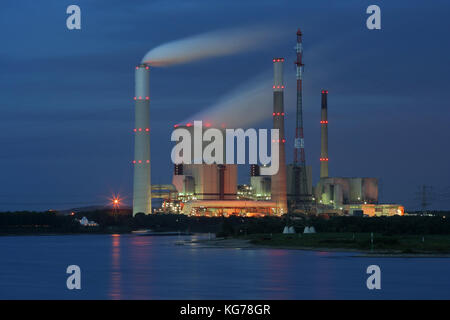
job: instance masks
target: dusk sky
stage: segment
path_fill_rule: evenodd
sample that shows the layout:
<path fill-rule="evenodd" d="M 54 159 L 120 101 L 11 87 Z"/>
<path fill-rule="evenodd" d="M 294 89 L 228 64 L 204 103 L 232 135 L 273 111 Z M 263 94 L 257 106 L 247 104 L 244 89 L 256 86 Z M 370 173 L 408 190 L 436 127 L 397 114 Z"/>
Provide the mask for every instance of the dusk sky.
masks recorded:
<path fill-rule="evenodd" d="M 436 193 L 432 208 L 450 209 L 450 126 L 449 94 L 450 76 L 450 1 L 300 1 L 190 1 L 116 1 L 22 1 L 2 1 L 1 19 L 0 74 L 1 143 L 0 162 L 0 211 L 60 209 L 107 203 L 112 193 L 120 193 L 131 205 L 134 113 L 134 68 L 149 50 L 167 42 L 215 30 L 252 27 L 271 28 L 280 35 L 278 40 L 271 37 L 259 48 L 233 55 L 206 59 L 185 64 L 150 69 L 152 184 L 171 183 L 173 168 L 170 158 L 172 126 L 214 106 L 222 100 L 248 90 L 251 83 L 268 81 L 266 104 L 262 102 L 261 111 L 271 104 L 272 57 L 285 57 L 287 160 L 292 162 L 295 113 L 295 81 L 294 58 L 295 32 L 299 26 L 304 34 L 304 115 L 306 162 L 313 167 L 314 182 L 318 181 L 320 146 L 320 90 L 325 87 L 328 91 L 330 176 L 376 177 L 380 179 L 380 202 L 404 204 L 407 209 L 416 209 L 419 202 L 414 199 L 420 185 L 431 185 Z M 68 30 L 66 8 L 72 4 L 80 5 L 82 30 Z M 381 30 L 368 30 L 366 9 L 371 3 L 381 7 Z M 267 115 L 247 127 L 271 128 L 272 114 L 265 111 Z M 248 171 L 246 167 L 239 171 L 239 183 L 248 183 Z M 230 106 L 230 112 L 236 112 L 236 118 L 251 118 L 252 114 L 241 114 Z"/>

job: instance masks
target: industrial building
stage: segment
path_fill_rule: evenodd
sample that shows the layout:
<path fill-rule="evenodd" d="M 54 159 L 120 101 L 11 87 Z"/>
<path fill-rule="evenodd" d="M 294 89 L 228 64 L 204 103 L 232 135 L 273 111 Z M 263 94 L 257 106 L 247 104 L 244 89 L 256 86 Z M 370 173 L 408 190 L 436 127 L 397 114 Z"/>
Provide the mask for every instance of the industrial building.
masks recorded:
<path fill-rule="evenodd" d="M 363 178 L 327 177 L 325 178 L 321 178 L 315 188 L 315 198 L 318 203 L 326 205 L 330 205 L 338 208 L 344 204 L 356 204 L 365 203 L 374 204 L 378 203 L 378 182 L 376 178 Z"/>
<path fill-rule="evenodd" d="M 321 118 L 320 122 L 321 130 L 321 143 L 320 166 L 320 179 L 315 188 L 315 199 L 317 203 L 335 208 L 340 208 L 345 204 L 357 204 L 366 203 L 374 204 L 378 203 L 378 180 L 375 178 L 356 178 L 334 177 L 329 177 L 328 133 L 328 90 L 322 90 L 321 95 Z"/>
<path fill-rule="evenodd" d="M 215 199 L 224 200 L 232 200 L 236 199 L 237 191 L 237 165 L 198 164 L 183 164 L 182 174 L 174 174 L 172 182 L 180 196 L 194 196 L 193 200 L 211 200 Z"/>
<path fill-rule="evenodd" d="M 257 200 L 271 200 L 271 178 L 267 176 L 260 175 L 260 165 L 251 165 L 250 174 L 250 192 L 251 190 L 250 198 Z"/>
<path fill-rule="evenodd" d="M 279 138 L 276 145 L 279 149 L 279 169 L 276 174 L 269 176 L 261 175 L 261 166 L 257 164 L 250 165 L 250 178 L 248 184 L 237 186 L 238 164 L 225 164 L 226 154 L 225 143 L 222 151 L 223 159 L 222 163 L 207 164 L 194 158 L 208 146 L 209 142 L 203 140 L 203 126 L 200 131 L 202 137 L 201 150 L 194 150 L 195 143 L 191 143 L 190 163 L 178 163 L 174 165 L 172 184 L 151 186 L 150 181 L 150 142 L 149 67 L 143 63 L 135 68 L 135 138 L 133 214 L 141 212 L 148 214 L 152 212 L 151 198 L 164 199 L 162 207 L 153 212 L 169 212 L 189 215 L 220 216 L 238 215 L 247 216 L 281 215 L 291 212 L 311 214 L 365 215 L 369 216 L 390 215 L 404 215 L 404 208 L 399 204 L 378 204 L 378 179 L 369 177 L 334 177 L 330 175 L 329 168 L 328 139 L 328 90 L 322 90 L 320 109 L 321 140 L 320 163 L 320 179 L 314 187 L 311 165 L 307 165 L 304 144 L 302 100 L 303 67 L 302 54 L 302 33 L 298 29 L 297 34 L 296 57 L 297 105 L 293 163 L 286 165 L 286 152 L 283 67 L 284 59 L 279 57 L 273 59 L 273 128 L 279 130 Z M 188 123 L 174 127 L 183 129 L 196 136 L 195 125 Z M 225 136 L 225 127 L 217 128 Z M 207 123 L 204 128 L 211 129 L 211 124 Z"/>
<path fill-rule="evenodd" d="M 174 165 L 174 173 L 172 181 L 181 198 L 188 200 L 235 200 L 237 193 L 237 165 L 233 164 L 194 164 L 194 143 L 191 143 L 191 157 L 190 164 L 186 164 L 182 163 Z M 195 134 L 193 125 L 190 123 L 185 125 L 175 125 L 175 127 L 187 130 L 192 136 Z M 225 143 L 222 152 L 223 158 L 221 163 L 225 163 L 226 153 Z M 202 140 L 201 155 L 203 152 L 208 143 Z M 209 129 L 212 127 L 208 125 L 200 129 Z M 220 130 L 224 135 L 224 128 L 214 128 Z"/>
<path fill-rule="evenodd" d="M 370 216 L 381 215 L 391 215 L 396 214 L 403 215 L 404 211 L 403 206 L 397 205 L 378 205 L 378 179 L 366 177 L 329 177 L 329 170 L 328 139 L 328 90 L 322 90 L 321 95 L 321 118 L 320 122 L 321 128 L 321 141 L 320 168 L 320 179 L 314 189 L 314 196 L 317 213 L 357 214 L 362 214 Z"/>
<path fill-rule="evenodd" d="M 274 72 L 273 95 L 273 127 L 279 130 L 279 138 L 278 142 L 280 163 L 278 173 L 269 177 L 259 175 L 259 165 L 251 165 L 252 174 L 251 181 L 252 199 L 238 199 L 237 188 L 237 164 L 175 164 L 172 182 L 178 192 L 178 198 L 183 201 L 181 213 L 187 214 L 212 216 L 236 214 L 249 216 L 270 215 L 281 215 L 287 213 L 286 173 L 284 123 L 284 93 L 283 66 L 284 58 L 273 58 Z M 182 128 L 194 134 L 194 126 L 190 123 L 185 125 L 175 125 L 176 128 Z M 225 163 L 226 149 L 224 143 L 222 152 L 223 156 L 223 163 Z M 192 143 L 191 163 L 194 163 L 194 147 Z M 202 140 L 202 153 L 208 143 Z M 224 127 L 218 130 L 224 131 Z"/>

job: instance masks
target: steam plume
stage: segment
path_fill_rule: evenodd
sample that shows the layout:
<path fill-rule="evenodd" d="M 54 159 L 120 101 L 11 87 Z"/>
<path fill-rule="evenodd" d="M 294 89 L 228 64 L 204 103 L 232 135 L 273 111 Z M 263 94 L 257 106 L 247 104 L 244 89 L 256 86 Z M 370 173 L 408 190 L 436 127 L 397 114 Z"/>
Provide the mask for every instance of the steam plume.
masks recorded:
<path fill-rule="evenodd" d="M 202 120 L 203 124 L 207 123 L 219 128 L 222 124 L 229 128 L 245 128 L 271 118 L 272 114 L 273 104 L 272 90 L 273 80 L 271 73 L 267 72 L 259 77 L 240 85 L 233 91 L 219 99 L 216 103 L 205 110 L 196 114 L 181 123 L 187 123 L 196 120 Z M 288 106 L 293 104 L 289 102 Z"/>
<path fill-rule="evenodd" d="M 262 27 L 253 27 L 251 28 L 240 28 L 215 31 L 197 35 L 190 37 L 173 41 L 159 46 L 149 51 L 142 60 L 142 62 L 153 66 L 168 66 L 178 64 L 188 63 L 197 60 L 214 57 L 224 56 L 259 48 L 266 43 L 270 45 L 275 41 L 280 39 L 280 34 L 272 28 Z"/>

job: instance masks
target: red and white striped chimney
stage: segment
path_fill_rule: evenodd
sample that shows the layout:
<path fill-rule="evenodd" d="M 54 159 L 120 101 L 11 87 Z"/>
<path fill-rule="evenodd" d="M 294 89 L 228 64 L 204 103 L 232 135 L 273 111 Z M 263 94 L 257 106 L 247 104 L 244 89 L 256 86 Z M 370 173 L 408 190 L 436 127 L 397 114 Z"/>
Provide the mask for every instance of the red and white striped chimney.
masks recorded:
<path fill-rule="evenodd" d="M 285 116 L 284 107 L 284 91 L 283 68 L 284 58 L 273 58 L 274 70 L 273 99 L 273 128 L 279 130 L 279 138 L 278 142 L 279 150 L 279 169 L 277 174 L 271 176 L 271 200 L 277 203 L 277 214 L 283 214 L 287 213 L 287 190 L 286 192 L 287 184 L 286 177 L 285 144 L 286 140 L 285 139 L 284 120 Z"/>

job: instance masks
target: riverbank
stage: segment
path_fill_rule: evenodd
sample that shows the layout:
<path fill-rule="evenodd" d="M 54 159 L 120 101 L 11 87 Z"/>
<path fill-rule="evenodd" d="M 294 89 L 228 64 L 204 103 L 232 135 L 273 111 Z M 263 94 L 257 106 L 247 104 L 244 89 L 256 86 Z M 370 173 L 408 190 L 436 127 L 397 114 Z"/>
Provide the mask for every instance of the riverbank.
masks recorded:
<path fill-rule="evenodd" d="M 374 234 L 372 243 L 372 238 L 370 233 L 323 233 L 321 234 L 293 234 L 289 235 L 281 234 L 260 234 L 229 238 L 223 238 L 187 241 L 178 244 L 188 245 L 205 248 L 233 248 L 237 249 L 260 248 L 267 248 L 300 250 L 354 252 L 364 256 L 393 257 L 450 257 L 450 236 L 446 235 L 429 235 L 425 236 L 415 235 L 390 236 L 378 234 Z"/>

